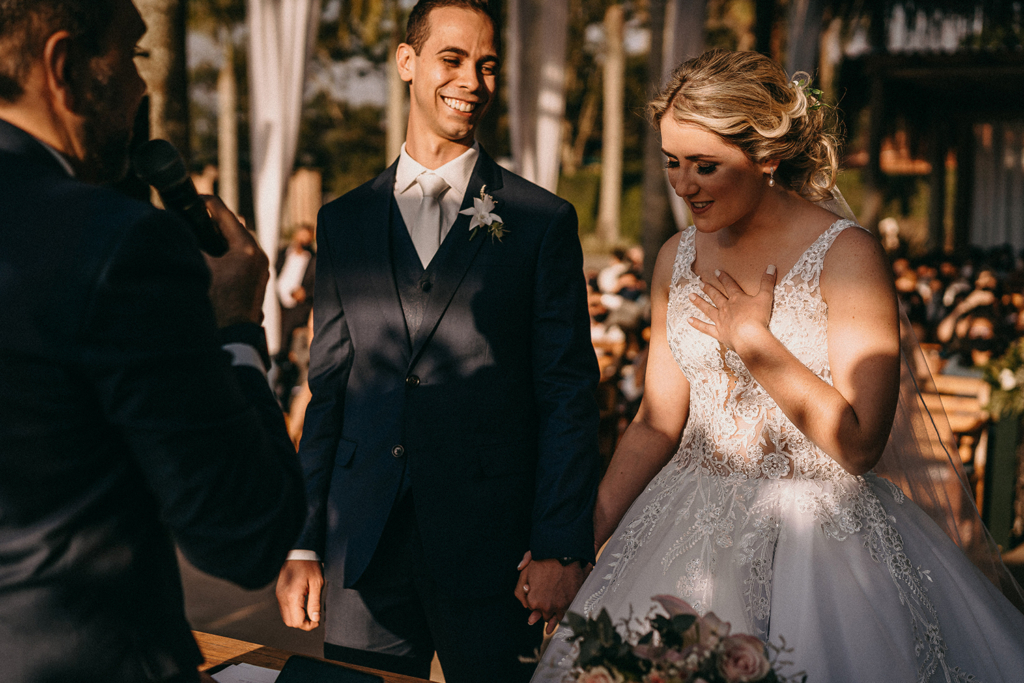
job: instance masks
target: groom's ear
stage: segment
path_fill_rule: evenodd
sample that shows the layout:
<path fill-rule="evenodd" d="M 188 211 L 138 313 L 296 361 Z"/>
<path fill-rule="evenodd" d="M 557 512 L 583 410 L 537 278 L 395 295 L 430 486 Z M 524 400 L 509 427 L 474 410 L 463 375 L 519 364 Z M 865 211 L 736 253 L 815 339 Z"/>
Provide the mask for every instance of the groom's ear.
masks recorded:
<path fill-rule="evenodd" d="M 406 43 L 401 43 L 398 47 L 396 53 L 396 61 L 399 75 L 402 80 L 406 82 L 411 82 L 414 74 L 416 53 L 412 46 Z"/>

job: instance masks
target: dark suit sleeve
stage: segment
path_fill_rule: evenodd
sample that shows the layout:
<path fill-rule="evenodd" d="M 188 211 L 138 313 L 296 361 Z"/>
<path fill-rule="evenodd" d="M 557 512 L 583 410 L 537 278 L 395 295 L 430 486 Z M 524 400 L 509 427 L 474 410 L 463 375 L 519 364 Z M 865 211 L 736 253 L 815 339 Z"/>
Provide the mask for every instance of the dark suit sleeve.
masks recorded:
<path fill-rule="evenodd" d="M 599 372 L 590 336 L 582 253 L 578 237 L 576 214 L 571 205 L 563 204 L 554 217 L 543 238 L 537 263 L 532 336 L 534 382 L 539 418 L 537 481 L 530 548 L 535 559 L 563 557 L 594 559 L 593 510 L 599 476 L 599 459 L 597 441 L 598 415 L 595 393 Z"/>
<path fill-rule="evenodd" d="M 280 410 L 261 372 L 248 367 L 231 368 L 229 355 L 220 348 L 212 308 L 208 298 L 209 272 L 184 226 L 164 213 L 150 212 L 120 238 L 98 274 L 96 290 L 90 294 L 78 335 L 82 366 L 103 418 L 128 449 L 158 505 L 160 515 L 186 557 L 199 569 L 249 588 L 264 585 L 276 576 L 284 557 L 300 530 L 303 508 L 302 482 L 297 460 L 287 436 Z"/>
<path fill-rule="evenodd" d="M 317 252 L 320 274 L 315 280 L 313 313 L 314 334 L 310 350 L 309 384 L 311 398 L 306 410 L 299 454 L 306 487 L 307 513 L 304 529 L 294 548 L 313 550 L 324 556 L 327 502 L 337 446 L 342 434 L 345 391 L 352 363 L 352 341 L 335 281 L 329 237 L 331 230 L 323 209 L 318 217 Z"/>

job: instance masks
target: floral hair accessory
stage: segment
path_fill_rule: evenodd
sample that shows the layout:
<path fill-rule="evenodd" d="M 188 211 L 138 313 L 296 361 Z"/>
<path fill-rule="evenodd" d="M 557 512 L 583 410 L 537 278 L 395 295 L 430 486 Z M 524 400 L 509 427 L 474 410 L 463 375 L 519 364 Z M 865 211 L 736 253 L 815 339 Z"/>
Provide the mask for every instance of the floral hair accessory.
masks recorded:
<path fill-rule="evenodd" d="M 486 184 L 480 188 L 480 198 L 474 198 L 474 207 L 460 211 L 460 214 L 472 216 L 469 227 L 470 233 L 470 240 L 474 239 L 479 229 L 484 228 L 490 234 L 493 239 L 500 241 L 508 229 L 504 227 L 501 217 L 493 213 L 496 203 L 492 196 L 486 193 Z"/>
<path fill-rule="evenodd" d="M 824 94 L 822 90 L 811 87 L 811 76 L 805 72 L 796 72 L 790 85 L 795 90 L 803 91 L 804 94 L 808 101 L 808 110 L 815 111 L 819 109 L 823 106 L 831 106 L 822 101 Z"/>

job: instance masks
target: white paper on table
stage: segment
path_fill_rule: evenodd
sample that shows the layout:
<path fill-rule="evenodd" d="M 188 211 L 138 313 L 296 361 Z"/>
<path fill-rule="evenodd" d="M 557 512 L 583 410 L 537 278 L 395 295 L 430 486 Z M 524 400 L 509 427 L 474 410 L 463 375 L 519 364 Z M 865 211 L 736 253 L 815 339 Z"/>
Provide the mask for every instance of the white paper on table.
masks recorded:
<path fill-rule="evenodd" d="M 220 683 L 274 683 L 281 672 L 271 669 L 242 663 L 232 665 L 213 675 L 212 678 Z"/>

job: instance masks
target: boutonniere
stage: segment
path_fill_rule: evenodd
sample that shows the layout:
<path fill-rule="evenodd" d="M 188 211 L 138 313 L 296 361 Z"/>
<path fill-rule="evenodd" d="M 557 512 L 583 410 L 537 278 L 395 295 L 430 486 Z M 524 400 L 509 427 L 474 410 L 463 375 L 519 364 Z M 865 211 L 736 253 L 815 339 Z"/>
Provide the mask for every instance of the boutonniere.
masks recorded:
<path fill-rule="evenodd" d="M 492 213 L 496 205 L 494 198 L 486 192 L 486 185 L 480 188 L 480 198 L 474 198 L 474 207 L 460 211 L 460 214 L 472 216 L 469 227 L 470 233 L 470 240 L 474 239 L 478 231 L 483 228 L 491 235 L 492 239 L 501 240 L 505 233 L 510 231 L 504 225 L 501 218 L 496 214 Z"/>

